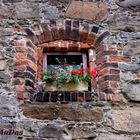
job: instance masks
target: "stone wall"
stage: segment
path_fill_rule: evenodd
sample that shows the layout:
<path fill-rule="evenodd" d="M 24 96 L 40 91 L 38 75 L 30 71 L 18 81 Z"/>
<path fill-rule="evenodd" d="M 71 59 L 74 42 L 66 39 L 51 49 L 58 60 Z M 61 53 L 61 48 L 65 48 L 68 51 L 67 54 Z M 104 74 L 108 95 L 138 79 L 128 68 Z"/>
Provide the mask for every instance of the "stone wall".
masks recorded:
<path fill-rule="evenodd" d="M 76 1 L 70 4 L 70 0 L 0 0 L 0 80 L 0 139 L 8 140 L 15 140 L 19 139 L 30 140 L 43 140 L 48 139 L 52 140 L 63 139 L 77 139 L 114 140 L 140 140 L 140 134 L 139 130 L 140 122 L 140 109 L 139 105 L 140 99 L 139 91 L 140 85 L 139 79 L 140 61 L 140 54 L 139 50 L 140 40 L 140 32 L 139 25 L 140 17 L 139 4 L 135 5 L 136 9 L 129 7 L 130 0 L 128 3 L 128 8 L 117 3 L 113 0 L 104 1 L 102 0 L 94 0 Z M 84 30 L 86 40 L 87 38 L 87 33 L 92 33 L 92 26 L 99 28 L 98 34 L 96 31 L 96 40 L 94 43 L 96 54 L 96 63 L 100 68 L 99 77 L 97 80 L 98 90 L 98 101 L 94 101 L 90 103 L 83 102 L 70 104 L 73 108 L 83 108 L 95 110 L 98 115 L 97 111 L 101 112 L 100 120 L 96 121 L 99 116 L 95 119 L 87 121 L 86 117 L 78 122 L 72 118 L 69 120 L 61 119 L 59 115 L 54 120 L 44 119 L 31 119 L 30 115 L 24 115 L 23 110 L 18 106 L 25 101 L 20 99 L 28 99 L 28 97 L 36 92 L 35 85 L 35 74 L 37 70 L 37 50 L 36 45 L 42 36 L 41 28 L 38 29 L 38 25 L 48 24 L 49 26 L 51 20 L 61 23 L 65 20 L 74 21 L 78 21 L 81 25 L 81 27 L 87 24 L 89 28 L 88 32 Z M 44 111 L 40 109 L 34 111 L 38 114 Z M 59 106 L 53 106 L 56 108 L 56 112 L 59 112 Z M 91 35 L 89 42 L 94 41 Z M 64 32 L 60 27 L 60 33 Z M 62 33 L 62 37 L 66 37 Z M 30 106 L 28 103 L 27 108 Z M 34 113 L 33 111 L 28 114 Z M 76 36 L 72 37 L 75 39 Z"/>

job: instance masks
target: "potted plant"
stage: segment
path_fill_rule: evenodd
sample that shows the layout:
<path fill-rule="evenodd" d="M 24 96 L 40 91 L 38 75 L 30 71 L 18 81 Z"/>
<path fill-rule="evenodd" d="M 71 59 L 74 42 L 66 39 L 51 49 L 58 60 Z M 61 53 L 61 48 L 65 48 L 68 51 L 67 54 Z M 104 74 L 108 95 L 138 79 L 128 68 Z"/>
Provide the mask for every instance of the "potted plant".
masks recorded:
<path fill-rule="evenodd" d="M 43 77 L 42 77 L 44 85 L 44 90 L 47 91 L 87 91 L 88 89 L 88 85 L 91 81 L 91 79 L 96 77 L 98 69 L 97 67 L 95 68 L 93 69 L 95 70 L 90 71 L 89 68 L 87 68 L 83 69 L 81 64 L 80 68 L 75 68 L 71 65 L 67 65 L 61 64 L 59 66 L 55 67 L 51 66 L 53 67 L 53 70 L 49 70 L 43 73 Z"/>

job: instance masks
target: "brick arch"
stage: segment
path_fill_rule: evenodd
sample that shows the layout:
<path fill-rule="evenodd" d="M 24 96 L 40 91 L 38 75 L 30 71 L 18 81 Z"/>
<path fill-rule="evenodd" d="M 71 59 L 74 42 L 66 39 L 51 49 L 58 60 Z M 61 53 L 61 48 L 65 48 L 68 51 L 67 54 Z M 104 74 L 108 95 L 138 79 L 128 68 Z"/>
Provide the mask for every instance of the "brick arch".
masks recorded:
<path fill-rule="evenodd" d="M 35 85 L 36 77 L 35 73 L 37 72 L 37 77 L 41 79 L 42 71 L 42 64 L 43 60 L 42 59 L 42 55 L 44 50 L 49 51 L 80 51 L 91 50 L 95 49 L 96 50 L 100 50 L 99 45 L 104 38 L 110 34 L 106 32 L 105 32 L 99 36 L 98 33 L 99 27 L 83 22 L 72 20 L 60 20 L 56 21 L 51 21 L 48 23 L 36 23 L 31 26 L 27 28 L 22 29 L 22 33 L 23 31 L 25 36 L 21 39 L 15 41 L 15 45 L 14 46 L 16 51 L 15 62 L 15 63 L 14 81 L 19 100 L 20 99 L 27 99 L 29 94 L 31 95 L 35 93 L 36 89 Z M 91 59 L 93 64 L 93 56 L 91 55 L 90 59 Z"/>
<path fill-rule="evenodd" d="M 90 45 L 94 45 L 93 44 L 96 38 L 99 28 L 98 26 L 92 25 L 85 22 L 81 22 L 77 20 L 60 20 L 54 21 L 56 20 L 52 20 L 48 23 L 39 23 L 41 24 L 36 23 L 29 29 L 28 30 L 28 31 L 33 32 L 34 36 L 35 35 L 32 39 L 34 43 L 35 44 L 39 44 L 46 43 L 58 40 L 69 40 L 77 42 L 81 42 L 86 43 Z"/>

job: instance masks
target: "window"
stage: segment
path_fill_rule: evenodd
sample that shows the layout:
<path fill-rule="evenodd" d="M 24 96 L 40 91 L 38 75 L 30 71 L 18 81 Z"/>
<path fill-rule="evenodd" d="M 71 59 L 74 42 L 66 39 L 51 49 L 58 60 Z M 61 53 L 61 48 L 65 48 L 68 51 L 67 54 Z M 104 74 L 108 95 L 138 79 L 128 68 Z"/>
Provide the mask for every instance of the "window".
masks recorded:
<path fill-rule="evenodd" d="M 44 53 L 43 64 L 43 70 L 44 72 L 48 70 L 53 70 L 53 68 L 59 66 L 59 64 L 57 60 L 58 59 L 61 63 L 65 63 L 65 62 L 70 65 L 71 65 L 76 68 L 78 68 L 82 65 L 80 64 L 83 64 L 83 68 L 87 67 L 87 58 L 85 53 Z"/>

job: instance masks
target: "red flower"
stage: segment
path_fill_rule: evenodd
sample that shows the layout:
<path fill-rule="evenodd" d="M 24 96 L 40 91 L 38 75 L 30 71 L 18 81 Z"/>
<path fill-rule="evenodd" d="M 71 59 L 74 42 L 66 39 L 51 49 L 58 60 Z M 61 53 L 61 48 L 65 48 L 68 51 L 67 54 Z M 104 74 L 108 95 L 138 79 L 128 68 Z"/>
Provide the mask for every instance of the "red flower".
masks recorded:
<path fill-rule="evenodd" d="M 72 70 L 71 73 L 72 74 L 74 75 L 77 74 L 77 70 Z"/>
<path fill-rule="evenodd" d="M 90 71 L 90 70 L 87 66 L 87 68 L 85 68 L 85 70 L 88 74 Z"/>
<path fill-rule="evenodd" d="M 99 68 L 97 67 L 94 68 L 95 71 L 99 71 Z"/>
<path fill-rule="evenodd" d="M 93 70 L 93 72 L 92 70 L 90 74 L 95 78 L 96 78 L 97 74 L 95 70 Z"/>
<path fill-rule="evenodd" d="M 80 77 L 83 73 L 83 70 L 84 69 L 80 68 L 78 70 L 78 74 Z"/>

